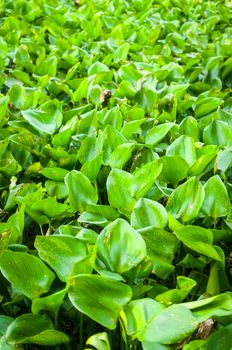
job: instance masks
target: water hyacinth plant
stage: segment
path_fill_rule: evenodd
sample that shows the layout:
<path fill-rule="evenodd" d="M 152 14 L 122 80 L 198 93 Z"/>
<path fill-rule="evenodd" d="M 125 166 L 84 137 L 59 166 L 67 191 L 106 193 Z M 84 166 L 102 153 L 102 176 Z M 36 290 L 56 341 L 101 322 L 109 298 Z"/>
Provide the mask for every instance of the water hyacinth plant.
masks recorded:
<path fill-rule="evenodd" d="M 232 57 L 232 3 L 226 0 L 111 0 L 29 0 L 0 0 L 0 303 L 0 350 L 120 350 L 231 350 L 232 324 L 231 258 L 232 250 L 232 214 L 231 209 L 232 187 Z"/>

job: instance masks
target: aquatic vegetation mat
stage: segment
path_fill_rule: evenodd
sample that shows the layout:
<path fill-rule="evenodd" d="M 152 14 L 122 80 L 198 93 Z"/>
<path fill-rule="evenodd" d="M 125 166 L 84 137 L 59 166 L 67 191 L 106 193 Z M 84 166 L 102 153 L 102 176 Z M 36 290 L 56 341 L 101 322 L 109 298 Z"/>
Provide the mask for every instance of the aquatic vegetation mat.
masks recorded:
<path fill-rule="evenodd" d="M 232 180 L 232 3 L 228 1 L 174 0 L 59 0 L 0 0 L 0 302 L 0 350 L 42 349 L 67 350 L 172 350 L 231 350 L 232 326 L 232 214 L 231 210 Z"/>

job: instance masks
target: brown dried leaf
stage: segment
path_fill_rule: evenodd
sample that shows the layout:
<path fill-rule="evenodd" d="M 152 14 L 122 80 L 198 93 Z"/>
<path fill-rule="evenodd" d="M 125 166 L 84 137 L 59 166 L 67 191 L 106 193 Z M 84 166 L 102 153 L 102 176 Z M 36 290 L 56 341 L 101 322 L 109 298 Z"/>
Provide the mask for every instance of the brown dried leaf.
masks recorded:
<path fill-rule="evenodd" d="M 208 319 L 200 324 L 200 325 L 197 332 L 196 337 L 203 340 L 207 338 L 212 331 L 213 329 L 214 324 L 214 320 L 211 318 Z"/>

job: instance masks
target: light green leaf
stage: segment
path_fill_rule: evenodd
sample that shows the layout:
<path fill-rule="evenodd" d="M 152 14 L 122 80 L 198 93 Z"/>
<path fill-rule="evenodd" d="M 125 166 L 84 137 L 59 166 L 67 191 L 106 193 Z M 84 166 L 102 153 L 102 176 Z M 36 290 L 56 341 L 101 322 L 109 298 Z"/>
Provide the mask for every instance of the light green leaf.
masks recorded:
<path fill-rule="evenodd" d="M 177 188 L 170 196 L 166 207 L 167 211 L 171 213 L 175 218 L 181 218 L 183 222 L 186 222 L 196 218 L 197 217 L 204 199 L 204 191 L 203 187 L 197 178 L 193 177 L 187 181 L 183 184 L 177 187 Z"/>
<path fill-rule="evenodd" d="M 188 136 L 182 135 L 172 143 L 171 144 L 167 149 L 166 154 L 168 156 L 180 156 L 184 159 L 185 159 L 189 166 L 192 166 L 196 160 L 196 152 L 193 138 Z"/>
<path fill-rule="evenodd" d="M 53 167 L 49 168 L 45 168 L 41 170 L 40 171 L 41 174 L 47 178 L 51 180 L 58 181 L 63 181 L 65 176 L 68 174 L 68 171 L 65 169 L 57 167 Z"/>
<path fill-rule="evenodd" d="M 197 282 L 190 278 L 183 276 L 177 276 L 177 285 L 175 289 L 172 289 L 158 295 L 155 299 L 163 304 L 170 305 L 170 304 L 179 303 L 186 298 L 192 289 L 196 286 Z"/>
<path fill-rule="evenodd" d="M 176 187 L 179 181 L 180 181 L 187 177 L 189 166 L 188 164 L 182 157 L 178 156 L 165 156 L 161 158 L 162 166 L 162 170 L 159 176 L 160 180 L 166 183 L 170 183 L 174 185 L 174 187 Z"/>
<path fill-rule="evenodd" d="M 127 57 L 129 50 L 130 46 L 129 43 L 126 42 L 124 43 L 120 46 L 118 47 L 114 53 L 114 61 L 117 63 L 121 61 L 125 61 L 127 58 Z"/>
<path fill-rule="evenodd" d="M 127 285 L 98 275 L 78 275 L 70 280 L 69 295 L 70 300 L 75 307 L 81 312 L 85 314 L 98 323 L 110 329 L 115 329 L 120 312 L 130 300 L 132 296 L 131 288 Z"/>
<path fill-rule="evenodd" d="M 111 206 L 115 208 L 122 209 L 126 208 L 125 209 L 130 212 L 134 206 L 135 200 L 132 196 L 131 186 L 134 179 L 133 175 L 125 171 L 118 169 L 112 169 L 108 176 L 106 185 L 107 187 L 108 200 Z"/>
<path fill-rule="evenodd" d="M 37 236 L 35 242 L 35 248 L 38 250 L 40 258 L 44 260 L 57 274 L 60 280 L 65 282 L 69 276 L 71 276 L 75 264 L 87 256 L 88 252 L 86 247 L 84 243 L 80 241 L 76 238 L 68 236 L 57 236 L 53 235 L 47 237 Z"/>
<path fill-rule="evenodd" d="M 166 279 L 170 274 L 174 268 L 171 264 L 174 258 L 175 253 L 177 248 L 178 241 L 174 235 L 164 230 L 159 229 L 152 227 L 148 227 L 139 231 L 143 238 L 146 244 L 148 257 L 150 258 L 153 263 L 153 271 L 158 277 L 162 279 Z"/>
<path fill-rule="evenodd" d="M 154 145 L 160 142 L 167 134 L 170 131 L 174 124 L 172 123 L 163 123 L 165 124 L 158 125 L 149 130 L 145 137 L 145 143 Z"/>
<path fill-rule="evenodd" d="M 42 294 L 48 292 L 49 289 L 55 277 L 54 273 L 37 257 L 26 253 L 9 251 L 4 251 L 1 256 L 0 264 L 0 268 L 3 276 L 23 294 L 27 296 L 28 298 L 33 299 L 38 297 Z M 21 278 L 26 275 L 25 279 Z"/>
<path fill-rule="evenodd" d="M 130 335 L 136 336 L 145 329 L 152 319 L 159 315 L 165 306 L 158 302 L 152 299 L 148 298 L 144 298 L 142 299 L 134 300 L 129 303 L 124 309 L 121 313 L 122 320 L 126 328 L 127 334 Z"/>
<path fill-rule="evenodd" d="M 68 199 L 72 209 L 75 211 L 78 211 L 83 212 L 86 208 L 87 204 L 96 204 L 98 200 L 98 196 L 96 188 L 92 185 L 89 179 L 82 173 L 78 171 L 74 170 L 73 170 L 67 174 L 65 178 L 65 182 L 68 188 L 69 196 L 68 194 Z"/>
<path fill-rule="evenodd" d="M 123 144 L 118 146 L 112 153 L 110 157 L 109 164 L 111 168 L 117 168 L 122 169 L 125 163 L 131 158 L 132 152 L 134 148 L 134 144 L 132 143 L 125 143 Z"/>
<path fill-rule="evenodd" d="M 203 203 L 202 202 L 201 212 L 204 216 L 208 216 L 212 217 L 216 220 L 218 217 L 222 217 L 228 215 L 230 211 L 230 207 L 231 207 L 230 201 L 226 188 L 224 184 L 218 175 L 216 175 L 212 177 L 204 184 L 205 197 Z"/>
<path fill-rule="evenodd" d="M 213 240 L 213 236 L 211 232 L 211 231 L 201 227 L 191 225 L 187 225 L 182 228 L 179 229 L 174 232 L 178 239 L 183 242 L 186 246 L 195 251 L 212 259 L 216 260 L 221 261 L 221 258 L 218 253 L 216 249 L 212 246 Z"/>
<path fill-rule="evenodd" d="M 98 333 L 91 336 L 87 339 L 86 344 L 86 345 L 90 345 L 90 346 L 95 348 L 97 350 L 109 350 L 111 349 L 107 333 L 105 332 L 101 332 L 103 333 Z"/>
<path fill-rule="evenodd" d="M 22 115 L 25 120 L 39 132 L 51 135 L 54 134 L 57 128 L 57 124 L 56 115 L 51 115 L 44 111 L 40 110 L 39 110 L 27 109 L 29 110 L 22 111 Z"/>
<path fill-rule="evenodd" d="M 176 343 L 182 340 L 193 333 L 198 327 L 198 322 L 189 310 L 183 306 L 179 305 L 173 305 L 164 310 L 148 324 L 145 328 L 139 335 L 139 340 L 142 341 L 155 342 L 163 344 L 171 344 Z M 180 320 L 184 320 L 185 321 L 180 323 Z"/>
<path fill-rule="evenodd" d="M 38 314 L 43 310 L 47 310 L 53 312 L 56 316 L 60 307 L 63 302 L 65 296 L 67 292 L 66 288 L 62 290 L 57 292 L 53 294 L 51 294 L 45 297 L 37 298 L 33 299 L 32 304 L 32 308 L 31 306 L 32 313 L 37 314 Z"/>
<path fill-rule="evenodd" d="M 163 229 L 167 225 L 168 219 L 167 213 L 164 207 L 159 203 L 152 200 L 146 198 L 142 198 L 137 202 L 132 212 L 131 217 L 131 224 L 135 229 L 139 229 L 150 226 Z"/>
<path fill-rule="evenodd" d="M 96 268 L 99 270 L 104 269 L 121 274 L 129 271 L 135 267 L 143 261 L 146 257 L 146 246 L 144 241 L 140 234 L 135 231 L 124 219 L 118 219 L 113 222 L 105 227 L 102 231 L 98 237 L 96 244 Z"/>
<path fill-rule="evenodd" d="M 141 198 L 142 197 L 149 191 L 155 180 L 159 175 L 161 172 L 162 168 L 162 164 L 160 160 L 159 159 L 155 159 L 155 160 L 144 165 L 133 173 L 134 176 L 133 181 L 131 187 L 132 195 L 137 198 Z"/>
<path fill-rule="evenodd" d="M 213 120 L 210 124 L 206 126 L 203 132 L 203 140 L 206 144 L 210 145 L 231 146 L 232 142 L 232 132 L 231 128 L 229 124 L 223 121 L 219 120 Z"/>

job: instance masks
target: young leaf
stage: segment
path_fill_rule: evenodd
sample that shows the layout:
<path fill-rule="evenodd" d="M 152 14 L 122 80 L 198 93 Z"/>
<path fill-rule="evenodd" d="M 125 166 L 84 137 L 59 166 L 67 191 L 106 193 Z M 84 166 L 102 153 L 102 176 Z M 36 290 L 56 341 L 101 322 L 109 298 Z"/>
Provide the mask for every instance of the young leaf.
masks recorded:
<path fill-rule="evenodd" d="M 179 181 L 180 181 L 187 177 L 189 166 L 188 164 L 182 157 L 178 156 L 165 156 L 161 158 L 162 166 L 162 170 L 159 176 L 160 180 L 166 183 L 170 183 L 174 185 L 174 187 L 176 187 Z"/>
<path fill-rule="evenodd" d="M 154 145 L 160 142 L 167 134 L 170 131 L 174 124 L 172 123 L 163 123 L 165 124 L 158 125 L 149 130 L 145 137 L 145 143 Z"/>
<path fill-rule="evenodd" d="M 216 175 L 212 177 L 204 184 L 205 197 L 201 207 L 201 211 L 204 216 L 208 216 L 213 217 L 215 221 L 218 217 L 222 217 L 228 215 L 230 211 L 230 207 L 231 207 L 230 201 L 226 188 L 224 184 L 218 175 Z"/>
<path fill-rule="evenodd" d="M 164 207 L 159 203 L 146 198 L 142 198 L 137 202 L 132 212 L 131 217 L 131 225 L 136 229 L 140 229 L 149 226 L 151 226 L 162 229 L 167 225 L 168 219 L 167 213 Z"/>
<path fill-rule="evenodd" d="M 155 159 L 155 160 L 144 165 L 133 173 L 134 176 L 133 181 L 131 187 L 132 194 L 134 197 L 139 198 L 143 197 L 149 190 L 154 183 L 155 179 L 158 177 L 161 172 L 162 168 L 162 164 L 159 159 Z"/>
<path fill-rule="evenodd" d="M 183 222 L 186 222 L 196 218 L 199 212 L 204 199 L 204 191 L 203 187 L 199 181 L 194 177 L 192 177 L 187 181 L 183 184 L 177 187 L 177 189 L 173 192 L 169 198 L 166 209 L 176 218 L 181 218 Z"/>
<path fill-rule="evenodd" d="M 225 122 L 220 120 L 213 120 L 210 124 L 206 126 L 203 132 L 203 140 L 206 144 L 211 145 L 231 146 L 232 142 L 232 132 L 231 128 L 228 123 Z"/>
<path fill-rule="evenodd" d="M 115 208 L 122 209 L 126 208 L 125 209 L 130 212 L 134 206 L 135 200 L 132 196 L 131 186 L 134 179 L 133 175 L 125 171 L 117 169 L 112 169 L 108 176 L 106 185 L 107 187 L 108 200 L 111 206 Z"/>
<path fill-rule="evenodd" d="M 65 178 L 65 182 L 68 188 L 68 199 L 70 204 L 73 211 L 78 211 L 83 212 L 86 208 L 87 204 L 96 204 L 98 200 L 98 196 L 96 188 L 92 185 L 89 179 L 82 173 L 78 171 L 74 170 L 73 170 L 68 174 L 67 174 Z"/>
<path fill-rule="evenodd" d="M 171 144 L 167 149 L 166 154 L 168 156 L 180 156 L 184 159 L 185 159 L 189 166 L 192 166 L 196 160 L 196 152 L 193 138 L 183 135 L 182 135 L 172 143 Z"/>

